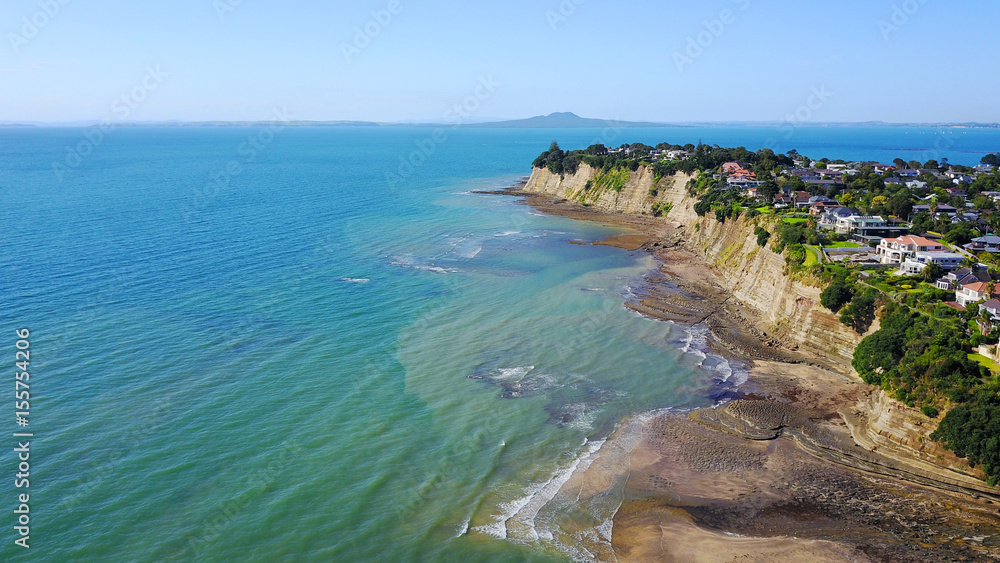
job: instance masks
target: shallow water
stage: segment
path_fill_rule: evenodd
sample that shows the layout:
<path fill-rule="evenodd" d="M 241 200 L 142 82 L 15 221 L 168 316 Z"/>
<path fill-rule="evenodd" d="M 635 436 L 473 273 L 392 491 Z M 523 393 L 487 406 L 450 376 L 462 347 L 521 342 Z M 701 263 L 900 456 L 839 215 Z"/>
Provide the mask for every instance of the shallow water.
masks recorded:
<path fill-rule="evenodd" d="M 360 129 L 310 128 L 282 130 L 251 162 L 239 150 L 253 129 L 118 129 L 60 180 L 51 169 L 82 136 L 81 130 L 0 130 L 0 193 L 4 201 L 0 247 L 0 324 L 12 352 L 15 327 L 32 331 L 32 554 L 38 560 L 434 560 L 558 560 L 601 556 L 592 549 L 608 541 L 618 488 L 586 507 L 557 492 L 572 470 L 588 465 L 622 418 L 662 407 L 691 408 L 710 404 L 721 383 L 738 384 L 746 373 L 705 351 L 705 331 L 642 319 L 621 305 L 655 263 L 645 253 L 567 243 L 573 239 L 598 240 L 616 232 L 606 227 L 541 215 L 509 198 L 471 194 L 471 190 L 504 188 L 522 175 L 555 135 L 569 148 L 607 140 L 608 131 L 449 131 L 448 140 L 405 177 L 386 180 L 429 132 L 419 128 Z M 638 140 L 709 141 L 707 132 L 638 130 Z M 7 542 L 0 550 L 3 559 L 24 557 Z M 0 493 L 14 499 L 12 483 L 6 479 Z M 235 159 L 240 173 L 223 173 Z"/>

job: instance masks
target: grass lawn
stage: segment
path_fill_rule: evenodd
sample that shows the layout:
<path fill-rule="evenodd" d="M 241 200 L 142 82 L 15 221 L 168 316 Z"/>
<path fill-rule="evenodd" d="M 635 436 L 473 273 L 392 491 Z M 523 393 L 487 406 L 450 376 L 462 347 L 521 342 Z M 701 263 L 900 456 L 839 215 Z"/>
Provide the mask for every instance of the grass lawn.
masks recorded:
<path fill-rule="evenodd" d="M 803 267 L 810 267 L 819 264 L 820 262 L 819 258 L 820 254 L 819 250 L 815 247 L 808 245 L 803 245 L 806 250 L 806 255 Z"/>
<path fill-rule="evenodd" d="M 824 245 L 825 248 L 861 248 L 862 245 L 856 243 L 850 242 L 835 242 L 828 244 Z"/>
<path fill-rule="evenodd" d="M 988 369 L 995 374 L 1000 372 L 1000 365 L 986 357 L 980 354 L 977 353 L 973 354 L 968 354 L 968 359 L 976 361 Z"/>
<path fill-rule="evenodd" d="M 783 221 L 790 224 L 799 224 L 804 223 L 809 219 L 803 218 L 784 218 Z"/>
<path fill-rule="evenodd" d="M 756 208 L 756 210 L 762 214 L 772 214 L 775 212 L 772 208 L 765 206 L 761 207 Z"/>

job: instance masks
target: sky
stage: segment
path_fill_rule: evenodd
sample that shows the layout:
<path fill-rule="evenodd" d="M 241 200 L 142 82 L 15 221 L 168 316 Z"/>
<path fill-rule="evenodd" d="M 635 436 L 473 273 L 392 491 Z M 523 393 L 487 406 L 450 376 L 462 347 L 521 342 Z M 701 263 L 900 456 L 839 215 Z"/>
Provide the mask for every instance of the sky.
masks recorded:
<path fill-rule="evenodd" d="M 288 0 L 4 0 L 0 13 L 0 121 L 63 122 L 77 121 L 268 120 L 279 110 L 296 119 L 382 121 L 517 118 L 567 111 L 594 118 L 667 122 L 718 121 L 775 121 L 1000 122 L 1000 62 L 999 3 L 994 0 L 844 0 L 835 3 L 780 0 L 639 1 L 579 0 L 359 0 L 352 1 Z"/>

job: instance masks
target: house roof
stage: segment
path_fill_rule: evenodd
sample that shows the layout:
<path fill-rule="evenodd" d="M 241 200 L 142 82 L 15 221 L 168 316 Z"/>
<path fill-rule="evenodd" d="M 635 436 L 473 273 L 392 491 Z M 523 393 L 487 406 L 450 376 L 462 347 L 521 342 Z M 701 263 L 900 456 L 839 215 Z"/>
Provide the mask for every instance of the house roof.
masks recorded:
<path fill-rule="evenodd" d="M 976 282 L 974 283 L 966 284 L 962 286 L 963 288 L 973 292 L 980 293 L 985 293 L 987 290 L 987 282 Z"/>
<path fill-rule="evenodd" d="M 886 243 L 897 243 L 905 245 L 912 245 L 920 247 L 923 246 L 943 246 L 938 242 L 923 237 L 912 235 L 908 235 L 897 238 L 884 239 Z"/>
<path fill-rule="evenodd" d="M 995 311 L 1000 309 L 1000 302 L 996 299 L 992 299 L 985 302 L 981 305 L 981 309 L 991 309 Z"/>
<path fill-rule="evenodd" d="M 990 245 L 1000 245 L 1000 236 L 986 236 L 973 239 L 972 242 L 976 243 L 980 243 Z"/>

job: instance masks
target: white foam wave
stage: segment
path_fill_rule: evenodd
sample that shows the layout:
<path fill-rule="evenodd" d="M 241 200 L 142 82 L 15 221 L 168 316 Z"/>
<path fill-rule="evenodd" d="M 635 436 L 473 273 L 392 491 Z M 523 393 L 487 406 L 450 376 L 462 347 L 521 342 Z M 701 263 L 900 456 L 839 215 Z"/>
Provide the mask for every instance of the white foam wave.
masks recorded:
<path fill-rule="evenodd" d="M 501 368 L 496 370 L 492 378 L 498 381 L 505 382 L 515 382 L 523 380 L 529 373 L 535 369 L 535 366 L 523 366 L 525 367 L 505 368 Z"/>
<path fill-rule="evenodd" d="M 514 235 L 521 234 L 521 232 L 519 231 L 505 231 L 505 232 L 492 235 L 495 237 L 506 237 Z"/>
<path fill-rule="evenodd" d="M 459 537 L 463 536 L 468 532 L 471 519 L 470 517 L 467 517 L 462 523 L 459 527 L 455 536 L 453 537 Z"/>
<path fill-rule="evenodd" d="M 596 458 L 599 451 L 606 441 L 602 439 L 594 442 L 584 441 L 585 450 L 567 466 L 557 469 L 546 481 L 529 486 L 522 497 L 498 505 L 499 514 L 493 515 L 494 522 L 473 528 L 473 530 L 501 539 L 508 539 L 523 542 L 533 542 L 542 539 L 552 540 L 553 535 L 551 530 L 536 530 L 534 519 L 540 510 L 554 497 L 577 470 L 586 471 Z M 518 536 L 510 537 L 510 524 L 515 524 L 518 531 Z"/>
<path fill-rule="evenodd" d="M 339 279 L 340 281 L 350 283 L 369 283 L 371 280 L 367 278 L 356 278 L 344 277 Z"/>
<path fill-rule="evenodd" d="M 391 261 L 390 264 L 396 266 L 421 271 L 427 271 L 437 273 L 455 273 L 459 271 L 454 268 L 447 268 L 425 264 L 419 264 L 414 259 L 402 258 Z"/>
<path fill-rule="evenodd" d="M 691 327 L 683 327 L 684 336 L 680 341 L 682 353 L 691 355 L 697 357 L 699 360 L 697 364 L 698 366 L 702 365 L 707 358 L 707 336 L 708 332 L 707 328 Z"/>

